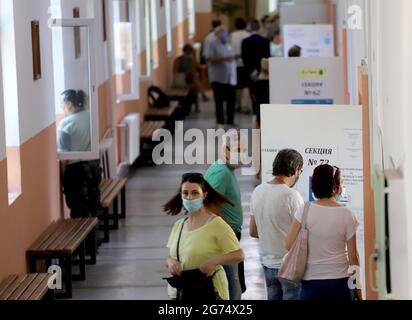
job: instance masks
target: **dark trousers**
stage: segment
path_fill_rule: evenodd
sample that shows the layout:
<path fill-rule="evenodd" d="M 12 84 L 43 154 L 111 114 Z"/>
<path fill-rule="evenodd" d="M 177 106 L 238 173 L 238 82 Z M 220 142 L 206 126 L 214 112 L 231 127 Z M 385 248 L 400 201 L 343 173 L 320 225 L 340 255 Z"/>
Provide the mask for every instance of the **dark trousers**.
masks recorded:
<path fill-rule="evenodd" d="M 71 211 L 71 217 L 76 218 L 95 217 L 101 206 L 100 201 L 100 192 L 101 174 L 100 161 L 84 161 L 68 165 L 65 172 L 62 182 L 67 205 Z"/>
<path fill-rule="evenodd" d="M 349 287 L 348 282 L 349 278 L 344 278 L 342 279 L 324 280 L 320 280 L 302 281 L 301 300 L 309 300 L 338 301 L 350 301 L 354 299 L 354 292 Z"/>
<path fill-rule="evenodd" d="M 214 95 L 216 110 L 217 124 L 227 124 L 231 125 L 234 124 L 234 120 L 236 99 L 236 87 L 228 84 L 224 84 L 216 82 L 213 82 L 212 85 Z M 224 102 L 226 102 L 227 114 L 227 119 L 225 123 L 224 106 Z"/>
<path fill-rule="evenodd" d="M 244 269 L 244 262 L 242 262 L 238 264 L 238 269 L 239 279 L 241 286 L 242 293 L 246 292 L 247 288 L 246 285 Z M 235 232 L 236 236 L 239 241 L 241 241 L 241 232 Z"/>

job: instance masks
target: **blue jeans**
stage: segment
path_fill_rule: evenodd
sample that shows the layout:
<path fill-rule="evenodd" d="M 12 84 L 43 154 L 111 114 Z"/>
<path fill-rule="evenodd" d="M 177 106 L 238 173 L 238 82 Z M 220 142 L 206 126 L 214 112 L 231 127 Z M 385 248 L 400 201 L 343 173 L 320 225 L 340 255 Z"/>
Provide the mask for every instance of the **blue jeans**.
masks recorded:
<path fill-rule="evenodd" d="M 268 300 L 299 300 L 300 298 L 301 285 L 290 282 L 279 280 L 278 275 L 279 269 L 274 269 L 268 268 L 264 266 L 264 268 L 267 290 Z"/>
<path fill-rule="evenodd" d="M 239 278 L 239 269 L 237 264 L 233 265 L 229 265 L 223 266 L 226 273 L 227 281 L 228 279 L 229 290 L 230 300 L 241 300 L 242 291 L 241 286 L 241 284 Z"/>
<path fill-rule="evenodd" d="M 338 301 L 350 301 L 354 299 L 354 292 L 349 287 L 348 282 L 349 278 L 345 278 L 341 279 L 325 280 L 320 280 L 302 281 L 302 287 L 301 300 L 309 300 Z"/>

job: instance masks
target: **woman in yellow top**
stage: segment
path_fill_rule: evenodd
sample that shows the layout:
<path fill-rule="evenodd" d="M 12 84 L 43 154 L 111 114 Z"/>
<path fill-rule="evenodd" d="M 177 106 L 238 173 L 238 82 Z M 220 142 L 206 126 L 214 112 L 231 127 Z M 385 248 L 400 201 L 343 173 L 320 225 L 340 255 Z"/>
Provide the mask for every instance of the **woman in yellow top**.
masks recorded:
<path fill-rule="evenodd" d="M 237 264 L 244 260 L 244 254 L 233 230 L 223 219 L 211 212 L 231 201 L 216 191 L 204 180 L 203 175 L 194 173 L 183 175 L 180 191 L 164 206 L 164 211 L 173 216 L 180 214 L 183 208 L 188 213 L 188 218 L 179 220 L 172 229 L 167 246 L 170 250 L 170 254 L 167 260 L 167 267 L 172 275 L 181 275 L 183 271 L 198 269 L 207 276 L 213 276 L 213 284 L 218 299 L 229 300 L 228 282 L 222 265 Z M 169 285 L 168 291 L 171 299 L 177 299 L 177 290 Z M 177 245 L 180 233 L 179 252 L 179 262 L 177 258 Z"/>

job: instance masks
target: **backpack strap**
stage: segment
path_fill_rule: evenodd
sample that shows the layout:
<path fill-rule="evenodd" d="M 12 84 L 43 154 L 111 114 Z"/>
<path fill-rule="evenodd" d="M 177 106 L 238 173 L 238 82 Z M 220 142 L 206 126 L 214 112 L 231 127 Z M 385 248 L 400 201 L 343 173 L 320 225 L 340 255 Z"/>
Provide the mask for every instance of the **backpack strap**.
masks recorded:
<path fill-rule="evenodd" d="M 177 261 L 179 261 L 180 263 L 179 249 L 181 237 L 185 223 L 188 219 L 187 217 L 182 223 L 182 227 L 181 227 L 178 239 L 177 246 L 176 251 L 177 249 Z"/>

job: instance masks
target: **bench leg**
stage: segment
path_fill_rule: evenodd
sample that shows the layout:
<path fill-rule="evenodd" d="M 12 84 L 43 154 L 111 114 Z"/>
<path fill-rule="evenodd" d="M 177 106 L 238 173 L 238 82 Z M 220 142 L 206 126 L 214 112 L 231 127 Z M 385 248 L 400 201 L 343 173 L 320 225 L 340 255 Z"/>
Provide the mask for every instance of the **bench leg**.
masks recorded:
<path fill-rule="evenodd" d="M 86 280 L 86 272 L 85 245 L 85 241 L 83 241 L 80 245 L 78 250 L 79 256 L 79 267 L 80 271 L 79 275 L 76 275 L 72 276 L 72 279 L 77 281 L 81 281 Z"/>
<path fill-rule="evenodd" d="M 64 265 L 64 269 L 65 271 L 63 277 L 64 282 L 65 286 L 65 292 L 63 293 L 55 293 L 55 297 L 58 298 L 68 299 L 72 298 L 72 257 L 70 256 L 65 256 L 62 260 L 63 260 L 62 264 Z"/>
<path fill-rule="evenodd" d="M 29 259 L 29 269 L 30 273 L 36 273 L 37 271 L 37 260 L 34 256 L 30 256 Z"/>
<path fill-rule="evenodd" d="M 103 211 L 103 227 L 104 235 L 103 242 L 106 243 L 110 242 L 110 238 L 109 229 L 110 229 L 109 222 L 109 210 L 108 208 L 104 208 Z"/>
<path fill-rule="evenodd" d="M 112 216 L 113 220 L 113 224 L 114 225 L 110 226 L 110 230 L 118 230 L 119 228 L 119 214 L 118 201 L 118 197 L 116 197 L 113 201 L 113 214 Z"/>
<path fill-rule="evenodd" d="M 88 252 L 90 256 L 90 259 L 86 260 L 86 264 L 91 265 L 96 265 L 97 246 L 96 235 L 96 227 L 95 227 L 88 236 L 85 241 L 86 241 L 86 245 L 88 249 Z"/>
<path fill-rule="evenodd" d="M 125 219 L 126 217 L 126 187 L 124 187 L 121 192 L 121 212 L 120 217 L 121 219 Z"/>

